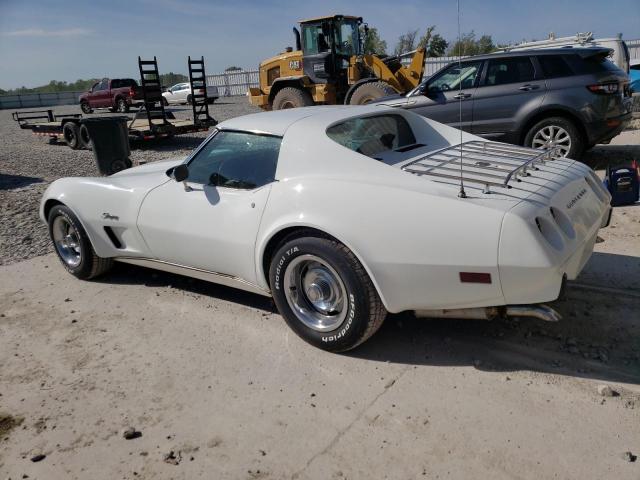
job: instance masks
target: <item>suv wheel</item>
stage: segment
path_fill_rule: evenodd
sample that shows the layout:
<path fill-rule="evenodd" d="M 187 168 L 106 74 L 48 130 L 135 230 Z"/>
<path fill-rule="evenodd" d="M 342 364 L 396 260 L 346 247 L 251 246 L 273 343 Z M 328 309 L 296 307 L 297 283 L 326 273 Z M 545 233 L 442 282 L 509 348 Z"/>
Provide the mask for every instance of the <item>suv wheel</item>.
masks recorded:
<path fill-rule="evenodd" d="M 557 147 L 560 149 L 562 156 L 574 159 L 579 159 L 584 150 L 584 141 L 581 134 L 575 124 L 571 121 L 562 117 L 550 117 L 535 124 L 527 133 L 525 139 L 525 146 L 541 149 L 547 149 Z"/>

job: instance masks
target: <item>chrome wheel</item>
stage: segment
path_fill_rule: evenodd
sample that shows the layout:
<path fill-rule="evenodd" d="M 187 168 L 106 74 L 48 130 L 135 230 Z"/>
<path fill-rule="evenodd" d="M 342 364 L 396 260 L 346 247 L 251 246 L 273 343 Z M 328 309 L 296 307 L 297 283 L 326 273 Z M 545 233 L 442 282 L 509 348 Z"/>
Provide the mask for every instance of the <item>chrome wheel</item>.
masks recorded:
<path fill-rule="evenodd" d="M 324 260 L 314 255 L 307 254 L 296 257 L 287 267 L 284 274 L 284 292 L 288 303 L 293 312 L 302 323 L 315 331 L 324 332 L 334 330 L 344 322 L 348 309 L 348 298 L 344 284 L 337 272 Z"/>
<path fill-rule="evenodd" d="M 82 259 L 82 253 L 79 233 L 69 220 L 64 215 L 60 215 L 54 219 L 52 227 L 52 235 L 54 244 L 59 255 L 66 264 L 73 268 L 77 267 L 80 263 Z"/>
<path fill-rule="evenodd" d="M 125 113 L 127 104 L 126 103 L 124 100 L 120 99 L 119 101 L 118 99 L 117 110 L 117 111 L 121 113 Z"/>
<path fill-rule="evenodd" d="M 532 147 L 539 149 L 548 149 L 558 147 L 563 157 L 566 157 L 571 149 L 572 144 L 570 134 L 562 127 L 555 125 L 545 126 L 535 133 L 532 142 Z"/>

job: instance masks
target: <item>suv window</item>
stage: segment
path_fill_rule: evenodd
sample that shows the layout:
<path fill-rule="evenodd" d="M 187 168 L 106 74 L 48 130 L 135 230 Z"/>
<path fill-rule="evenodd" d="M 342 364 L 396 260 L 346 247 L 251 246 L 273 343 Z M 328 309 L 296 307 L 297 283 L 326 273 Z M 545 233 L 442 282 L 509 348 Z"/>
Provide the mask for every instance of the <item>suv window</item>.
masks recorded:
<path fill-rule="evenodd" d="M 545 55 L 537 57 L 542 69 L 545 78 L 557 78 L 561 77 L 572 76 L 573 72 L 567 62 L 561 55 Z"/>
<path fill-rule="evenodd" d="M 244 189 L 252 189 L 260 187 L 274 181 L 277 162 L 281 141 L 279 137 L 231 131 L 218 131 L 188 164 L 189 170 L 188 182 L 206 185 L 211 184 L 221 187 Z"/>
<path fill-rule="evenodd" d="M 473 88 L 481 66 L 482 61 L 471 62 L 463 63 L 460 68 L 457 64 L 448 67 L 436 77 L 428 82 L 428 91 L 433 93 L 460 89 L 460 81 L 462 78 L 462 89 Z"/>
<path fill-rule="evenodd" d="M 568 55 L 565 57 L 577 75 L 593 74 L 598 73 L 614 72 L 623 73 L 621 70 L 604 55 L 596 55 L 586 58 L 582 58 L 578 55 Z"/>
<path fill-rule="evenodd" d="M 400 115 L 391 114 L 353 118 L 327 128 L 327 134 L 332 140 L 345 147 L 362 154 L 371 157 L 388 150 L 393 150 L 417 143 L 414 134 L 405 118 Z"/>
<path fill-rule="evenodd" d="M 534 80 L 534 69 L 529 57 L 512 57 L 510 58 L 502 58 L 489 60 L 487 70 L 485 85 L 490 86 L 500 85 L 514 83 L 522 83 Z"/>

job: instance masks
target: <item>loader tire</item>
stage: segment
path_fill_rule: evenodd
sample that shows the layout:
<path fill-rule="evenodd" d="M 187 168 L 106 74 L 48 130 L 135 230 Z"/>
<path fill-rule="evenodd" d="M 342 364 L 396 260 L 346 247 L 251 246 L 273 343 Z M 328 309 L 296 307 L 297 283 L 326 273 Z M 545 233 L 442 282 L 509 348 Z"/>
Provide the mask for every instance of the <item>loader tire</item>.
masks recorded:
<path fill-rule="evenodd" d="M 274 97 L 272 109 L 277 110 L 309 106 L 315 105 L 313 99 L 309 93 L 301 89 L 293 87 L 286 87 L 279 91 Z"/>
<path fill-rule="evenodd" d="M 354 105 L 363 105 L 376 100 L 379 98 L 397 93 L 390 85 L 383 81 L 378 81 L 376 82 L 371 82 L 362 84 L 355 90 L 350 99 L 349 104 Z"/>

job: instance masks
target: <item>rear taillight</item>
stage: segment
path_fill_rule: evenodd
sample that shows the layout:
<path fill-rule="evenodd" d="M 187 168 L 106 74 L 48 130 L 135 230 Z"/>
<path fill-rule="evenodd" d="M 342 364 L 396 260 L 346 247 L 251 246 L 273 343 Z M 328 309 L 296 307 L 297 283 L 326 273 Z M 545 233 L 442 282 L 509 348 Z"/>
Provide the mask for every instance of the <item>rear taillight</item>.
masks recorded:
<path fill-rule="evenodd" d="M 133 87 L 130 87 L 130 91 L 129 93 L 130 97 L 134 97 L 135 93 L 135 91 Z"/>
<path fill-rule="evenodd" d="M 620 85 L 616 82 L 611 82 L 607 83 L 604 83 L 588 85 L 587 88 L 592 92 L 598 94 L 617 94 L 620 90 Z"/>

